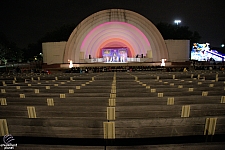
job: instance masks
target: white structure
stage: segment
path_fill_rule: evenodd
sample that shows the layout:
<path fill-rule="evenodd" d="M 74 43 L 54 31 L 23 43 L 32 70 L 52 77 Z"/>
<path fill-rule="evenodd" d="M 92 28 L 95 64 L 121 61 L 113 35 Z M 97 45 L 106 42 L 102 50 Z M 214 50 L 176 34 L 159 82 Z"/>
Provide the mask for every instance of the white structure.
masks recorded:
<path fill-rule="evenodd" d="M 152 62 L 159 62 L 163 59 L 166 59 L 168 61 L 184 61 L 189 60 L 189 55 L 186 54 L 189 52 L 188 47 L 188 41 L 164 41 L 163 37 L 155 26 L 147 19 L 141 15 L 137 13 L 128 10 L 118 9 L 110 9 L 108 10 L 104 10 L 93 14 L 82 21 L 74 30 L 71 34 L 67 42 L 55 42 L 43 43 L 43 49 L 44 63 L 50 64 L 59 63 L 68 63 L 68 60 L 71 60 L 75 63 L 80 63 L 93 62 L 102 58 L 101 49 L 105 47 L 127 47 L 129 51 L 128 52 L 129 60 L 133 60 L 134 56 L 143 54 L 145 58 L 139 61 Z M 88 61 L 90 55 L 93 60 Z M 185 54 L 182 54 L 183 51 Z"/>
<path fill-rule="evenodd" d="M 50 42 L 46 43 L 42 43 L 43 58 L 43 62 L 49 64 L 54 64 L 63 63 L 63 55 L 65 47 L 67 42 Z"/>
<path fill-rule="evenodd" d="M 169 60 L 167 61 L 176 62 L 184 62 L 189 60 L 190 54 L 190 41 L 188 40 L 165 40 L 165 41 L 169 55 Z"/>

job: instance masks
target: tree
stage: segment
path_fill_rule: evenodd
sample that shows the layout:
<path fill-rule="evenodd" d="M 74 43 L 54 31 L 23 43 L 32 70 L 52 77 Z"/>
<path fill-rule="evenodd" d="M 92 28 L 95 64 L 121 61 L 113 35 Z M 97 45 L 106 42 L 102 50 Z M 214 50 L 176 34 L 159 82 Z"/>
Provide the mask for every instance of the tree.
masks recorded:
<path fill-rule="evenodd" d="M 225 38 L 224 38 L 221 45 L 222 49 L 222 50 L 224 53 L 225 55 Z M 223 43 L 223 47 L 222 45 Z"/>
<path fill-rule="evenodd" d="M 50 32 L 46 33 L 47 34 L 38 41 L 39 43 L 48 42 L 54 42 L 67 41 L 70 35 L 74 29 L 75 27 L 75 25 L 71 24 L 73 25 L 64 25 L 61 27 L 54 30 Z"/>
<path fill-rule="evenodd" d="M 222 39 L 222 42 L 221 47 L 217 50 L 220 52 L 224 54 L 225 54 L 225 46 L 222 46 L 222 44 L 225 44 L 225 37 L 223 41 Z"/>
<path fill-rule="evenodd" d="M 38 56 L 42 51 L 42 44 L 40 43 L 41 44 L 37 43 L 32 43 L 31 45 L 30 43 L 26 49 L 24 49 L 24 55 L 25 59 L 30 61 L 34 60 L 34 56 Z"/>
<path fill-rule="evenodd" d="M 15 43 L 9 41 L 7 37 L 6 37 L 4 33 L 1 32 L 0 35 L 0 60 L 3 62 L 7 63 L 7 61 L 18 61 L 23 58 L 23 54 L 22 50 L 17 47 Z"/>
<path fill-rule="evenodd" d="M 67 41 L 70 35 L 74 29 L 75 27 L 75 25 L 63 25 L 63 26 L 45 34 L 42 38 L 37 41 L 37 43 L 32 43 L 28 45 L 28 48 L 24 49 L 24 55 L 27 60 L 33 60 L 34 58 L 34 56 L 39 56 L 40 53 L 42 53 L 42 43 L 47 42 L 54 42 Z"/>
<path fill-rule="evenodd" d="M 7 38 L 4 33 L 0 32 L 0 59 L 2 62 L 6 62 L 6 58 L 7 60 L 6 56 L 8 52 L 8 47 L 7 46 L 9 42 Z"/>
<path fill-rule="evenodd" d="M 159 22 L 156 26 L 162 35 L 165 40 L 168 39 L 186 40 L 190 40 L 191 43 L 199 42 L 201 37 L 197 31 L 191 32 L 193 31 L 190 31 L 188 26 L 184 26 L 174 25 L 166 23 Z"/>

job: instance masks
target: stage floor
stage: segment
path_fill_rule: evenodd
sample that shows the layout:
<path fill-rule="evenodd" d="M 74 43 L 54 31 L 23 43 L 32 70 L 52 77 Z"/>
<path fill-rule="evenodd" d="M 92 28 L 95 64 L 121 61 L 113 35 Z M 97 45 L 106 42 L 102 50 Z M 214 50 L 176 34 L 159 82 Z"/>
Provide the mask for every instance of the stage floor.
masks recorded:
<path fill-rule="evenodd" d="M 161 62 L 147 63 L 143 62 L 127 63 L 122 63 L 116 62 L 118 63 L 85 63 L 73 64 L 73 67 L 106 67 L 113 66 L 111 67 L 116 66 L 114 67 L 119 66 L 161 66 Z M 69 68 L 69 64 L 60 64 L 60 68 Z M 165 66 L 171 66 L 171 62 L 167 62 L 166 61 Z"/>

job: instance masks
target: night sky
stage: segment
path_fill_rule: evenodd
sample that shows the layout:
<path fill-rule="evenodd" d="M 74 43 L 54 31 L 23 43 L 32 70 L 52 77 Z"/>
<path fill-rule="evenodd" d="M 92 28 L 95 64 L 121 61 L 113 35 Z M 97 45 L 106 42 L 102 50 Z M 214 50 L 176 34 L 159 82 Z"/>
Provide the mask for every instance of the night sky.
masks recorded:
<path fill-rule="evenodd" d="M 9 40 L 14 42 L 21 48 L 25 48 L 30 43 L 35 43 L 47 33 L 47 32 L 52 31 L 64 25 L 77 24 L 90 15 L 98 11 L 115 8 L 118 9 L 125 9 L 137 12 L 147 18 L 155 24 L 162 22 L 173 24 L 174 19 L 179 19 L 183 22 L 180 25 L 189 26 L 191 31 L 198 31 L 201 36 L 201 42 L 210 42 L 212 47 L 219 47 L 225 38 L 225 4 L 224 0 L 0 0 L 0 32 L 3 32 L 7 36 Z"/>

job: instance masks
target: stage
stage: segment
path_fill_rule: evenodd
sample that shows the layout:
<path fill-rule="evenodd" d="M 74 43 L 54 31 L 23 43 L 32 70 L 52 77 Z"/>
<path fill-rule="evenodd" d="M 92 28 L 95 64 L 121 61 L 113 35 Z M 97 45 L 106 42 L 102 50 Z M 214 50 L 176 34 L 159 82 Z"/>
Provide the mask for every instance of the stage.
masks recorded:
<path fill-rule="evenodd" d="M 146 66 L 155 67 L 159 67 L 161 66 L 161 62 L 160 61 L 158 62 L 141 62 L 123 63 L 72 63 L 73 67 L 78 67 L 82 68 L 87 67 L 124 67 L 141 66 Z M 163 67 L 189 67 L 191 63 L 192 62 L 165 62 L 165 66 Z M 51 68 L 58 69 L 69 69 L 70 64 L 68 63 L 64 63 L 66 64 L 53 64 L 51 65 L 43 64 L 42 68 L 45 69 L 49 68 L 50 70 Z"/>

